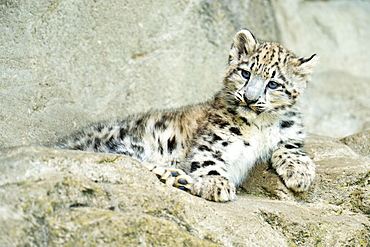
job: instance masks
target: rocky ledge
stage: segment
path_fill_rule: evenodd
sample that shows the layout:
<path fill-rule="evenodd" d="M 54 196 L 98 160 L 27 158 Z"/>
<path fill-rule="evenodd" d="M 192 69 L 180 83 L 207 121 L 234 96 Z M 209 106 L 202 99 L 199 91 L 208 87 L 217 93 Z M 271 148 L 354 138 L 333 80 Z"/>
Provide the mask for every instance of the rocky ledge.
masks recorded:
<path fill-rule="evenodd" d="M 0 246 L 182 246 L 369 246 L 370 240 L 370 130 L 340 140 L 318 136 L 310 137 L 307 144 L 307 150 L 317 165 L 317 176 L 314 184 L 308 193 L 294 194 L 285 188 L 275 173 L 264 164 L 257 165 L 250 177 L 242 186 L 235 201 L 228 203 L 216 203 L 207 201 L 161 183 L 139 163 L 123 155 L 101 154 L 53 149 L 37 146 L 17 147 L 0 150 Z"/>

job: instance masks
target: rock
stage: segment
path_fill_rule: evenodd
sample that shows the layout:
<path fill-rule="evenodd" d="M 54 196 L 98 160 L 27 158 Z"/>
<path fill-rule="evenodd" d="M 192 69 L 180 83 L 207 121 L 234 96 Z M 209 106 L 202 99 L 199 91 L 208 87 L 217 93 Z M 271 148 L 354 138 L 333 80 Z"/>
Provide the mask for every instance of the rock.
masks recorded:
<path fill-rule="evenodd" d="M 340 141 L 349 146 L 359 154 L 359 155 L 370 156 L 370 130 L 368 131 L 366 131 L 355 134 L 341 139 L 342 140 Z"/>
<path fill-rule="evenodd" d="M 176 197 L 171 195 L 174 191 L 164 186 L 150 173 L 137 162 L 127 157 L 107 154 L 99 154 L 47 149 L 40 147 L 21 147 L 4 150 L 1 154 L 1 207 L 3 212 L 1 218 L 1 245 L 14 245 L 21 246 L 31 243 L 37 246 L 77 245 L 90 246 L 96 244 L 125 244 L 133 246 L 144 245 L 170 245 L 187 244 L 191 246 L 208 246 L 217 240 L 207 240 L 207 235 L 201 238 L 195 233 L 190 235 L 190 231 L 196 231 L 188 220 L 181 198 L 186 199 L 181 193 Z"/>
<path fill-rule="evenodd" d="M 259 165 L 249 179 L 243 185 L 235 201 L 227 203 L 216 203 L 204 200 L 177 189 L 164 185 L 151 173 L 134 160 L 123 155 L 105 154 L 53 149 L 37 146 L 16 147 L 0 150 L 0 246 L 22 246 L 26 245 L 45 246 L 75 245 L 90 246 L 94 245 L 115 246 L 119 245 L 134 246 L 162 245 L 167 246 L 349 246 L 367 246 L 370 241 L 369 201 L 369 186 L 370 158 L 356 153 L 348 146 L 333 138 L 314 136 L 308 140 L 307 149 L 318 166 L 316 181 L 308 193 L 294 194 L 286 190 L 277 176 L 263 164 Z"/>
<path fill-rule="evenodd" d="M 242 2 L 226 0 L 162 1 L 135 0 L 117 1 L 83 1 L 61 2 L 53 0 L 40 0 L 36 2 L 5 0 L 0 5 L 1 59 L 0 68 L 1 74 L 0 93 L 5 96 L 0 98 L 0 147 L 7 147 L 34 144 L 47 144 L 92 122 L 112 118 L 120 117 L 154 108 L 177 107 L 205 101 L 220 89 L 222 80 L 227 67 L 228 52 L 235 32 L 244 27 L 250 28 L 259 37 L 270 40 L 276 37 L 271 6 L 268 0 L 258 1 L 246 4 Z M 234 15 L 235 11 L 240 11 L 240 15 Z"/>
<path fill-rule="evenodd" d="M 370 35 L 368 24 L 370 20 L 370 2 L 358 0 L 330 1 L 320 0 L 313 1 L 293 0 L 276 0 L 272 2 L 280 42 L 288 48 L 297 53 L 304 55 L 315 53 L 320 57 L 320 61 L 314 72 L 312 81 L 308 86 L 306 94 L 306 116 L 307 124 L 311 133 L 339 138 L 370 129 L 370 83 L 370 52 L 368 48 L 368 42 Z"/>

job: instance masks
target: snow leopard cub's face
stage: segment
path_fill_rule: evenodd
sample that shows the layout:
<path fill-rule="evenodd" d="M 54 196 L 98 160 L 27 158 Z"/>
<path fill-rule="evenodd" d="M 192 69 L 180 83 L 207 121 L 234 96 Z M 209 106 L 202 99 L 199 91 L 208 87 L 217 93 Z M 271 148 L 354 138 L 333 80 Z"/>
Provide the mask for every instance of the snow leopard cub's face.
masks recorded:
<path fill-rule="evenodd" d="M 270 113 L 288 106 L 295 104 L 297 98 L 303 91 L 305 87 L 312 68 L 318 59 L 315 54 L 311 56 L 299 58 L 279 44 L 271 42 L 261 42 L 255 39 L 253 35 L 247 30 L 242 30 L 235 35 L 233 44 L 230 50 L 229 65 L 229 70 L 228 75 L 225 81 L 225 87 L 228 91 L 230 97 L 229 101 L 236 105 L 239 111 L 250 113 L 254 113 L 258 115 L 262 113 Z"/>

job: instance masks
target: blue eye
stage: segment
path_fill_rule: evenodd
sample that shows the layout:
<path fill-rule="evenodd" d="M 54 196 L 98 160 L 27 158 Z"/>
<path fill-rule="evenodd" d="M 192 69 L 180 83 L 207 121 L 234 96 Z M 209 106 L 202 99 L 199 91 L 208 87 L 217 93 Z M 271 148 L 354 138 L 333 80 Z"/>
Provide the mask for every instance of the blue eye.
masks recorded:
<path fill-rule="evenodd" d="M 268 88 L 272 89 L 276 89 L 281 86 L 277 83 L 273 81 L 270 81 L 268 84 Z"/>
<path fill-rule="evenodd" d="M 244 79 L 249 80 L 251 75 L 251 73 L 250 72 L 245 70 L 241 70 L 241 74 Z"/>

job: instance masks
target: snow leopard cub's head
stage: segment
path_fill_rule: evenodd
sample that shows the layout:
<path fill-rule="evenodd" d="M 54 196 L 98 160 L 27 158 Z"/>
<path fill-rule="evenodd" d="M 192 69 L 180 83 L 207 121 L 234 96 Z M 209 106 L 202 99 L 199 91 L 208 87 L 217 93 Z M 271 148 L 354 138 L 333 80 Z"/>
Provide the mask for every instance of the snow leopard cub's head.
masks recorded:
<path fill-rule="evenodd" d="M 255 38 L 252 33 L 247 30 L 241 30 L 235 35 L 229 55 L 229 70 L 224 82 L 229 98 L 230 103 L 236 106 L 239 112 L 252 113 L 258 114 L 275 112 L 276 110 L 283 109 L 296 103 L 299 95 L 303 93 L 305 87 L 312 69 L 319 58 L 314 54 L 307 57 L 298 57 L 278 43 L 260 41 Z"/>

